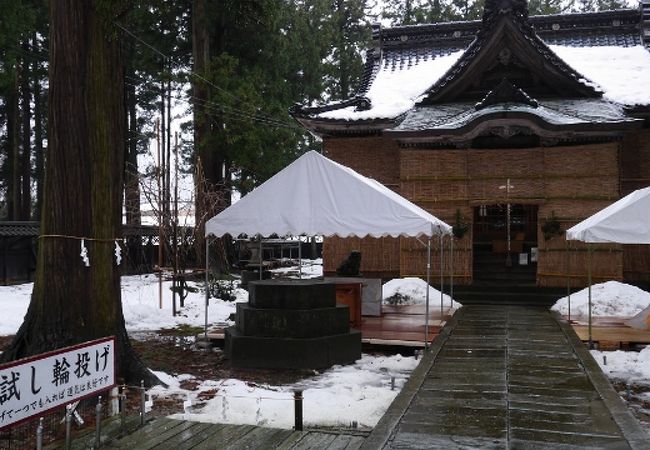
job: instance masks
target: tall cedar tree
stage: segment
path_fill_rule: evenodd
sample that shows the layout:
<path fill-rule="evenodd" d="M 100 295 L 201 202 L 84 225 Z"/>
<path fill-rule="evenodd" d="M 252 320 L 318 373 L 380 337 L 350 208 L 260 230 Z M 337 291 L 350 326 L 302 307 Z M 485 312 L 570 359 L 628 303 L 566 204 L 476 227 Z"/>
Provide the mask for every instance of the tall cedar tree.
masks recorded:
<path fill-rule="evenodd" d="M 49 130 L 49 150 L 46 171 L 44 204 L 41 222 L 41 238 L 33 294 L 26 317 L 10 347 L 2 356 L 5 361 L 19 358 L 109 335 L 116 336 L 117 373 L 127 381 L 145 380 L 150 383 L 156 379 L 141 363 L 132 349 L 126 333 L 120 297 L 120 274 L 115 259 L 115 239 L 120 236 L 122 204 L 123 148 L 125 137 L 123 74 L 119 42 L 114 34 L 109 15 L 120 8 L 117 2 L 81 2 L 73 0 L 50 1 Z M 90 264 L 87 268 L 80 259 L 80 242 L 76 237 L 87 237 Z"/>

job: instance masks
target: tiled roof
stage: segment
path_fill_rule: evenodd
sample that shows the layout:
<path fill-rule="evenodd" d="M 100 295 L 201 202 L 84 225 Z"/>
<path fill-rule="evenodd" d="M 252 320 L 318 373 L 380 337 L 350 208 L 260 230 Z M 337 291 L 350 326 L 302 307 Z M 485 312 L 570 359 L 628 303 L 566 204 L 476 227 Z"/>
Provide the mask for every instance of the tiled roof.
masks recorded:
<path fill-rule="evenodd" d="M 39 223 L 34 221 L 0 221 L 0 237 L 36 237 L 39 233 Z"/>
<path fill-rule="evenodd" d="M 38 237 L 39 235 L 40 224 L 36 221 L 0 221 L 0 237 Z M 138 226 L 128 225 L 123 225 L 123 236 L 158 236 L 158 227 L 142 225 Z"/>
<path fill-rule="evenodd" d="M 628 47 L 643 44 L 641 14 L 638 9 L 590 13 L 531 16 L 529 21 L 537 35 L 547 44 L 577 47 L 610 46 Z M 481 20 L 462 22 L 453 22 L 397 27 L 375 31 L 376 37 L 382 50 L 381 66 L 397 69 L 402 68 L 427 59 L 466 49 L 475 38 L 481 26 Z M 365 80 L 360 92 L 367 91 L 370 80 Z"/>
<path fill-rule="evenodd" d="M 374 120 L 397 120 L 411 108 L 429 88 L 450 77 L 449 69 L 461 67 L 457 62 L 469 58 L 467 50 L 477 38 L 483 21 L 466 21 L 406 26 L 383 29 L 378 26 L 373 27 L 373 46 L 368 52 L 360 90 L 356 96 L 346 101 L 312 108 L 297 107 L 291 112 L 310 129 L 317 121 L 326 127 L 337 122 L 364 126 Z M 630 105 L 650 103 L 643 94 L 637 99 L 629 89 L 620 96 L 621 89 L 616 82 L 599 75 L 601 71 L 598 67 L 586 67 L 595 70 L 594 75 L 585 70 L 585 58 L 600 58 L 604 64 L 619 65 L 612 57 L 627 60 L 641 56 L 641 67 L 649 66 L 643 47 L 650 45 L 650 0 L 643 0 L 642 8 L 591 13 L 534 16 L 527 19 L 532 31 L 524 33 L 541 54 L 569 78 L 589 89 L 604 87 L 605 99 Z M 633 74 L 621 73 L 619 78 L 624 80 L 629 74 L 630 82 L 642 88 L 645 83 L 639 83 L 638 78 L 644 76 L 646 70 L 637 68 Z M 555 53 L 563 48 L 585 49 L 586 53 L 564 53 L 558 58 Z M 576 67 L 567 57 L 577 57 L 580 68 Z M 591 77 L 601 79 L 594 84 L 588 81 Z M 610 81 L 613 85 L 612 95 L 608 91 Z M 626 49 L 627 53 L 618 51 L 611 48 Z M 417 77 L 412 75 L 416 72 L 421 73 Z M 423 69 L 427 77 L 422 78 Z"/>
<path fill-rule="evenodd" d="M 610 124 L 636 123 L 641 120 L 629 118 L 625 114 L 622 106 L 598 99 L 572 99 L 570 100 L 552 100 L 540 101 L 538 106 L 533 106 L 521 103 L 505 103 L 493 105 L 478 110 L 474 108 L 474 103 L 454 103 L 412 108 L 400 124 L 392 130 L 398 132 L 432 130 L 448 130 L 459 129 L 482 117 L 496 114 L 503 118 L 503 113 L 523 113 L 537 117 L 550 125 Z"/>

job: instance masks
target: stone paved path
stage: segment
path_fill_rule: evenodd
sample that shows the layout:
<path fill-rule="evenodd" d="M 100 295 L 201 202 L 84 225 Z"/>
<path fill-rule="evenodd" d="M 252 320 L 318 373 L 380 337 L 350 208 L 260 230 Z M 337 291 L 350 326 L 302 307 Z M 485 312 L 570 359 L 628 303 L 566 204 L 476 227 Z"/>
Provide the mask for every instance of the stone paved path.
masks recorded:
<path fill-rule="evenodd" d="M 403 390 L 363 445 L 364 449 L 476 448 L 485 449 L 650 449 L 649 438 L 634 419 L 571 328 L 558 320 L 551 312 L 543 308 L 516 306 L 477 306 L 462 308 L 442 332 Z"/>

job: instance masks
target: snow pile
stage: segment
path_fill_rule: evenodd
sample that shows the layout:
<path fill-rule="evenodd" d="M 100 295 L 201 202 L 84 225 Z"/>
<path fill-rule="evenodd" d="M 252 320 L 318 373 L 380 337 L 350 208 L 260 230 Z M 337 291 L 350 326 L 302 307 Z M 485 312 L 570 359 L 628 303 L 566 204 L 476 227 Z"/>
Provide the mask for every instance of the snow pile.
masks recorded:
<path fill-rule="evenodd" d="M 608 282 L 592 285 L 592 316 L 598 316 L 621 317 L 630 317 L 634 316 L 650 304 L 650 293 L 633 286 L 615 281 L 608 281 Z M 570 295 L 571 305 L 571 316 L 588 316 L 588 288 L 581 290 Z M 557 311 L 563 315 L 568 315 L 568 301 L 566 296 L 557 301 L 551 309 Z"/>
<path fill-rule="evenodd" d="M 604 352 L 596 350 L 591 350 L 591 354 L 598 363 L 605 374 L 611 378 L 626 381 L 635 382 L 650 383 L 650 345 L 639 352 L 627 351 L 610 351 Z M 604 358 L 602 357 L 606 357 L 606 365 Z"/>
<path fill-rule="evenodd" d="M 404 278 L 391 280 L 384 284 L 382 288 L 382 298 L 384 304 L 411 305 L 423 305 L 426 301 L 426 292 L 427 282 L 419 278 L 408 277 Z M 440 300 L 440 292 L 429 285 L 429 300 L 431 304 Z M 443 294 L 443 305 L 452 305 L 452 308 L 458 309 L 463 305 L 451 299 L 448 294 Z"/>
<path fill-rule="evenodd" d="M 276 386 L 262 386 L 233 379 L 203 381 L 196 390 L 188 391 L 179 387 L 181 381 L 192 379 L 188 374 L 174 377 L 159 372 L 155 374 L 170 387 L 157 386 L 148 391 L 153 397 L 174 395 L 188 398 L 196 406 L 175 417 L 190 420 L 217 423 L 247 424 L 290 429 L 294 426 L 293 390 L 303 390 L 304 422 L 306 426 L 349 426 L 353 422 L 364 428 L 375 426 L 406 381 L 411 372 L 418 364 L 414 357 L 392 356 L 374 356 L 365 354 L 353 365 L 335 366 L 316 376 L 290 385 Z M 215 391 L 217 395 L 203 404 L 197 404 L 197 398 L 207 397 L 206 393 Z M 396 390 L 391 390 L 391 377 L 395 377 Z"/>

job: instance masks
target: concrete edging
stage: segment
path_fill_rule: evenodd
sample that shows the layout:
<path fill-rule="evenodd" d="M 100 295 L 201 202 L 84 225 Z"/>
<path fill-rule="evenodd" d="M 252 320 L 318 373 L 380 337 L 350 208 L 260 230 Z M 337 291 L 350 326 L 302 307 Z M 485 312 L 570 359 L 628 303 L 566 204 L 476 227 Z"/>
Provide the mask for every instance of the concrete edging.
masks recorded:
<path fill-rule="evenodd" d="M 385 413 L 361 446 L 359 450 L 374 450 L 382 448 L 389 442 L 398 424 L 413 400 L 423 383 L 426 376 L 431 368 L 443 346 L 446 342 L 458 322 L 459 318 L 464 314 L 465 308 L 460 308 L 445 325 L 433 342 L 428 352 L 424 352 L 422 360 L 411 374 L 407 382 L 398 395 L 393 401 Z"/>
<path fill-rule="evenodd" d="M 557 312 L 553 312 L 552 315 L 562 330 L 575 353 L 578 357 L 587 375 L 598 393 L 612 415 L 613 419 L 620 429 L 624 437 L 628 442 L 633 450 L 650 450 L 650 437 L 641 427 L 639 423 L 629 410 L 627 406 L 614 389 L 609 380 L 584 344 L 580 340 L 570 324 L 562 319 Z"/>

